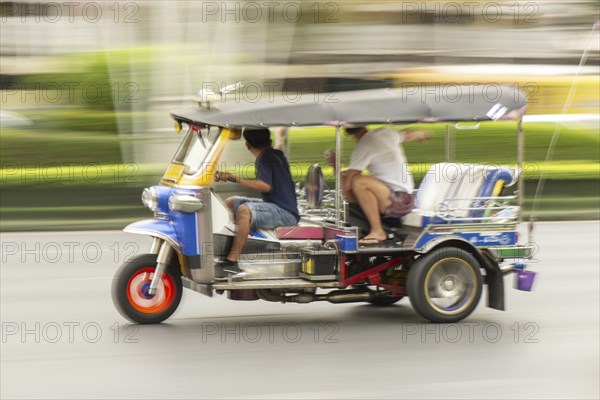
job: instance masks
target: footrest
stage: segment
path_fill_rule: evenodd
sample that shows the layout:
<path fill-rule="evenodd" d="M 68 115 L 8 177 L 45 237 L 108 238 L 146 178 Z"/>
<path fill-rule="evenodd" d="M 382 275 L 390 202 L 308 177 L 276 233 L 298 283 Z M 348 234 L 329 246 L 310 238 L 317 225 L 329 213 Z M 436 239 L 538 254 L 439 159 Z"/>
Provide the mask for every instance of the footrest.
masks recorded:
<path fill-rule="evenodd" d="M 338 281 L 320 282 L 314 282 L 298 278 L 296 279 L 266 280 L 255 280 L 235 282 L 216 282 L 212 285 L 214 290 L 226 290 L 249 289 L 273 289 L 296 288 L 330 287 L 334 288 L 338 287 Z"/>

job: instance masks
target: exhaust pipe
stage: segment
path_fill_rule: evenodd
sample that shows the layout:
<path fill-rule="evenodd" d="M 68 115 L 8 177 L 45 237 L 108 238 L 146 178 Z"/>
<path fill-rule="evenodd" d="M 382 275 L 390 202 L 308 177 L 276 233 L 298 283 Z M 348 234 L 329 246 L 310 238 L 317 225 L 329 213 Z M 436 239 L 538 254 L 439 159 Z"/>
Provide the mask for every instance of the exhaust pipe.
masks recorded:
<path fill-rule="evenodd" d="M 373 299 L 376 296 L 374 292 L 351 290 L 337 290 L 324 294 L 302 293 L 294 295 L 288 296 L 272 293 L 267 290 L 256 290 L 257 294 L 260 299 L 273 302 L 280 302 L 284 303 L 288 302 L 301 303 L 308 303 L 318 301 L 328 301 L 335 304 L 358 302 L 366 302 Z"/>
<path fill-rule="evenodd" d="M 340 290 L 338 291 L 333 291 L 325 295 L 323 300 L 327 300 L 331 303 L 338 304 L 344 303 L 361 302 L 365 302 L 370 300 L 374 297 L 374 293 L 370 292 L 352 292 Z"/>

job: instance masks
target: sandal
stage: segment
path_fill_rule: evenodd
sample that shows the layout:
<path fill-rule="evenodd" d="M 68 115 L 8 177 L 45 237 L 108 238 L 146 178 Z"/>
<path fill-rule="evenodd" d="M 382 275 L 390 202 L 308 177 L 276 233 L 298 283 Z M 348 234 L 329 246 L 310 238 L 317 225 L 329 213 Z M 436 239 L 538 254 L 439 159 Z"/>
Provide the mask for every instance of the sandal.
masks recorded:
<path fill-rule="evenodd" d="M 358 241 L 359 245 L 366 246 L 378 245 L 386 242 L 388 238 L 381 240 L 375 237 L 366 237 Z"/>

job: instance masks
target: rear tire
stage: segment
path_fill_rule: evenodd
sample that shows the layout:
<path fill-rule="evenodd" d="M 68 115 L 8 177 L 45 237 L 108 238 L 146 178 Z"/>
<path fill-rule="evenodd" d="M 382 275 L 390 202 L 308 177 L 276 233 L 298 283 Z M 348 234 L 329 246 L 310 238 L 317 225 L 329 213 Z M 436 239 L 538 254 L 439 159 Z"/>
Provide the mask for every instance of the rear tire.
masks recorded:
<path fill-rule="evenodd" d="M 143 254 L 122 265 L 114 276 L 112 287 L 112 297 L 115 307 L 123 317 L 132 322 L 142 324 L 157 324 L 169 318 L 177 308 L 181 300 L 183 288 L 181 278 L 176 265 L 169 265 L 164 272 L 155 296 L 148 296 L 146 292 L 154 275 L 157 259 L 157 254 Z"/>
<path fill-rule="evenodd" d="M 437 248 L 430 253 L 418 258 L 409 270 L 407 285 L 408 295 L 414 309 L 423 317 L 433 322 L 450 323 L 459 321 L 471 314 L 478 304 L 482 291 L 482 277 L 480 271 L 480 265 L 473 255 L 461 249 L 453 247 Z"/>

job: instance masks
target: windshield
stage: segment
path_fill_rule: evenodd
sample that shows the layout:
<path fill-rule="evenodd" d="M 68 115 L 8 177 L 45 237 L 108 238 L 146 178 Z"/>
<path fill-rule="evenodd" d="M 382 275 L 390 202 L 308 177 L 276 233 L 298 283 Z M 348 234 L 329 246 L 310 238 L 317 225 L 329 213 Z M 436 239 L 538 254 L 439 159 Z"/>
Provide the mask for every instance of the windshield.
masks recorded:
<path fill-rule="evenodd" d="M 201 168 L 206 156 L 216 141 L 220 133 L 219 128 L 215 127 L 201 129 L 196 126 L 191 126 L 184 139 L 173 160 L 174 163 L 179 163 L 184 165 L 184 174 L 191 175 L 195 174 Z"/>

